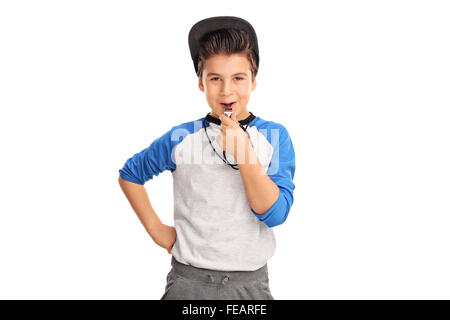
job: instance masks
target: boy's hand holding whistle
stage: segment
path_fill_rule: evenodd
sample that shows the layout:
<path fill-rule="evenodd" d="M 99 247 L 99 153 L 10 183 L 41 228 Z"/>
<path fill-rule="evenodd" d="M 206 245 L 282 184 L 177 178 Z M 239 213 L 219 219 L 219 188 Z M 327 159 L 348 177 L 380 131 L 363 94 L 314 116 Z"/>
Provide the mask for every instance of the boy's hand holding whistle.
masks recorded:
<path fill-rule="evenodd" d="M 236 115 L 230 110 L 226 110 L 231 108 L 225 108 L 224 114 L 219 114 L 219 118 L 221 121 L 221 131 L 219 135 L 217 135 L 216 140 L 217 144 L 225 151 L 233 156 L 237 161 L 238 149 L 240 153 L 245 150 L 249 140 L 246 132 L 241 128 L 239 123 L 236 119 Z"/>

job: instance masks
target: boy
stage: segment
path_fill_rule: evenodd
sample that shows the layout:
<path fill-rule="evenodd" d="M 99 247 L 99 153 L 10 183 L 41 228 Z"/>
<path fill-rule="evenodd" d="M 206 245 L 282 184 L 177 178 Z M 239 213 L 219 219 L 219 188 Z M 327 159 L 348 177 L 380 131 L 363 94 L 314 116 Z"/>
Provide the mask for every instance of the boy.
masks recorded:
<path fill-rule="evenodd" d="M 153 240 L 172 255 L 172 268 L 168 274 L 165 292 L 161 299 L 215 300 L 220 299 L 273 299 L 269 288 L 267 262 L 274 252 L 276 244 L 272 227 L 284 222 L 293 203 L 295 156 L 293 146 L 287 130 L 280 124 L 262 119 L 247 111 L 250 94 L 256 87 L 256 76 L 259 64 L 259 54 L 256 33 L 248 22 L 240 18 L 227 16 L 204 19 L 194 25 L 189 34 L 189 47 L 198 79 L 199 88 L 205 95 L 211 110 L 205 117 L 173 127 L 148 147 L 127 160 L 120 172 L 119 183 L 129 202 Z M 165 170 L 170 170 L 173 176 L 174 196 L 174 227 L 164 225 L 153 210 L 143 184 Z"/>

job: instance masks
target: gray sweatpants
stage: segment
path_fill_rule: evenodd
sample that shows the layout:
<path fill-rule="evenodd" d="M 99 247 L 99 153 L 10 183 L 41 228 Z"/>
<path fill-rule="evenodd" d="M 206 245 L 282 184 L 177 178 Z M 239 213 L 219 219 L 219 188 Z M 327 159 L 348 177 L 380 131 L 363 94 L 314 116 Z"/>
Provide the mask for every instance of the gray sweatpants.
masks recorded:
<path fill-rule="evenodd" d="M 171 264 L 172 268 L 168 274 L 166 288 L 161 300 L 274 300 L 270 292 L 268 274 L 267 264 L 255 271 L 219 271 L 199 268 L 192 266 L 183 264 L 179 262 L 172 256 Z"/>

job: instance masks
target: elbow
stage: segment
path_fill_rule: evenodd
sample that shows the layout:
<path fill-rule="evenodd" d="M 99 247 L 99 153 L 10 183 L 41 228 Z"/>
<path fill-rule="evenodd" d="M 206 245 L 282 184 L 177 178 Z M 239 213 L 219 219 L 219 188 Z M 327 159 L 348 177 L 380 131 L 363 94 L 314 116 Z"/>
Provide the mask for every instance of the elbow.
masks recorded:
<path fill-rule="evenodd" d="M 124 191 L 125 193 L 126 184 L 126 180 L 124 179 L 119 175 L 118 181 L 119 185 L 123 192 Z"/>
<path fill-rule="evenodd" d="M 291 193 L 280 192 L 279 198 L 275 204 L 272 208 L 274 209 L 271 215 L 268 216 L 263 220 L 266 225 L 270 228 L 283 224 L 286 220 L 288 216 L 293 202 L 293 198 Z"/>
<path fill-rule="evenodd" d="M 119 185 L 122 186 L 129 181 L 125 179 L 120 175 L 119 174 L 118 181 Z"/>
<path fill-rule="evenodd" d="M 123 179 L 119 174 L 118 182 L 120 187 L 123 189 L 124 186 L 127 180 Z"/>
<path fill-rule="evenodd" d="M 279 198 L 266 213 L 262 215 L 258 215 L 255 211 L 252 210 L 257 217 L 261 221 L 265 224 L 270 228 L 283 224 L 286 220 L 293 202 L 293 198 L 290 193 L 286 195 L 284 192 L 280 192 Z"/>
<path fill-rule="evenodd" d="M 120 170 L 119 171 L 119 184 L 122 185 L 125 183 L 130 182 L 141 185 L 144 185 L 145 181 L 135 175 L 134 175 L 127 170 L 122 169 Z"/>
<path fill-rule="evenodd" d="M 278 226 L 282 224 L 286 221 L 289 211 L 289 209 L 286 210 L 277 212 L 270 217 L 267 221 L 264 221 L 264 223 L 270 228 L 274 228 L 272 227 Z"/>

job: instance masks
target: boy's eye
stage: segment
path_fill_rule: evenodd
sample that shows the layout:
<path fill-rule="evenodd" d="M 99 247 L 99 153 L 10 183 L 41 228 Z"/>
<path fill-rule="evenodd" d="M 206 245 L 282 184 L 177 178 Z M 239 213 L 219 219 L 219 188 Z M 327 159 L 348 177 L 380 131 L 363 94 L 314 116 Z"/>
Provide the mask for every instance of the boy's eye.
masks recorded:
<path fill-rule="evenodd" d="M 240 77 L 235 77 L 235 79 L 244 80 L 244 78 Z M 218 77 L 214 77 L 212 78 L 211 79 L 211 80 L 220 79 Z"/>

